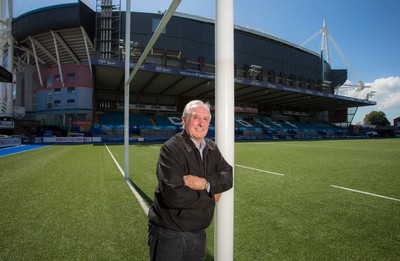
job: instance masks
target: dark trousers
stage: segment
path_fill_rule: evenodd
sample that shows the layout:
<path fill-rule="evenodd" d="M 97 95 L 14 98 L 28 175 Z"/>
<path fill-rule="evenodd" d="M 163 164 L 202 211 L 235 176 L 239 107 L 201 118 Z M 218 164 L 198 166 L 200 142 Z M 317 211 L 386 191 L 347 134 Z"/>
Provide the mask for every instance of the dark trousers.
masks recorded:
<path fill-rule="evenodd" d="M 165 229 L 150 223 L 149 222 L 148 233 L 148 243 L 150 250 L 150 261 L 203 261 L 206 257 L 206 233 L 204 229 L 198 232 L 182 232 Z"/>

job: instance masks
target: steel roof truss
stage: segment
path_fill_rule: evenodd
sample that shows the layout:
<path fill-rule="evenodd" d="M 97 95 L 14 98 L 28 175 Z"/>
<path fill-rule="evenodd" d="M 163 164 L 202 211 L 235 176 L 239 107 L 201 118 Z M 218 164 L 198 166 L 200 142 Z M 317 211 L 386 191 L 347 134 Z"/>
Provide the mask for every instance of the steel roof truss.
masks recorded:
<path fill-rule="evenodd" d="M 54 45 L 56 53 L 58 68 L 60 76 L 60 78 L 63 88 L 65 85 L 63 78 L 62 69 L 60 61 L 59 53 L 58 49 L 57 40 L 55 36 L 55 34 L 52 30 L 51 32 L 53 37 Z"/>
<path fill-rule="evenodd" d="M 162 90 L 160 92 L 161 96 L 162 95 L 172 88 L 180 82 L 184 80 L 185 78 L 183 77 L 178 78 L 175 82 L 174 82 L 171 84 L 167 86 Z"/>
<path fill-rule="evenodd" d="M 57 39 L 69 55 L 75 62 L 78 66 L 80 63 L 80 61 L 68 45 L 62 38 L 58 33 L 51 30 L 52 35 Z"/>
<path fill-rule="evenodd" d="M 200 87 L 206 83 L 207 83 L 208 80 L 203 80 L 205 81 L 202 81 L 192 86 L 183 92 L 180 92 L 179 95 L 183 95 L 183 96 L 188 93 Z"/>
<path fill-rule="evenodd" d="M 38 40 L 33 37 L 29 37 L 30 41 L 31 39 L 32 44 L 33 44 L 40 48 L 40 50 L 44 52 L 54 63 L 57 63 L 57 59 L 41 44 Z"/>
<path fill-rule="evenodd" d="M 40 57 L 36 56 L 36 58 L 34 52 L 30 49 L 26 47 L 21 47 L 17 46 L 16 48 L 22 50 L 26 53 L 27 53 L 28 57 L 27 63 L 30 64 L 29 57 L 31 56 L 35 58 L 40 64 L 46 64 L 45 61 L 43 61 Z"/>
<path fill-rule="evenodd" d="M 85 30 L 81 25 L 81 29 L 85 45 L 85 48 L 88 61 L 91 61 L 90 54 L 88 46 L 90 43 L 90 46 L 93 50 L 93 45 L 90 40 L 90 39 Z M 93 77 L 93 72 L 91 62 L 87 63 L 89 64 L 91 74 Z"/>
<path fill-rule="evenodd" d="M 39 78 L 39 81 L 42 88 L 44 86 L 42 77 L 40 68 L 38 60 L 39 60 L 37 55 L 36 50 L 34 39 L 33 40 L 30 36 L 29 38 L 30 40 L 32 45 L 33 53 L 33 57 L 34 55 L 36 65 Z"/>
<path fill-rule="evenodd" d="M 158 74 L 154 74 L 153 76 L 149 78 L 147 82 L 146 81 L 138 91 L 139 92 L 145 92 L 146 88 L 147 90 L 148 88 L 151 84 L 153 82 L 158 78 Z"/>

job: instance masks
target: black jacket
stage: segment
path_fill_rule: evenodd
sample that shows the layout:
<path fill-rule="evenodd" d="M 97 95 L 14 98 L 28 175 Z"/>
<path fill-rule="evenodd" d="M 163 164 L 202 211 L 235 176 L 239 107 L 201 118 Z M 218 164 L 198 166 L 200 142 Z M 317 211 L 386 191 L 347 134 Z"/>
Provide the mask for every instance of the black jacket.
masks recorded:
<path fill-rule="evenodd" d="M 184 130 L 167 141 L 161 148 L 157 166 L 157 171 L 158 185 L 155 190 L 155 196 L 154 201 L 149 210 L 149 218 L 150 222 L 164 228 L 177 231 L 198 231 L 207 228 L 210 224 L 213 216 L 215 204 L 214 198 L 214 194 L 223 192 L 229 190 L 233 185 L 232 167 L 226 162 L 215 143 L 211 140 L 206 140 L 206 146 L 203 151 L 203 162 L 198 149 Z M 210 183 L 210 192 L 204 191 L 193 190 L 184 185 L 183 176 L 188 174 L 203 177 Z"/>

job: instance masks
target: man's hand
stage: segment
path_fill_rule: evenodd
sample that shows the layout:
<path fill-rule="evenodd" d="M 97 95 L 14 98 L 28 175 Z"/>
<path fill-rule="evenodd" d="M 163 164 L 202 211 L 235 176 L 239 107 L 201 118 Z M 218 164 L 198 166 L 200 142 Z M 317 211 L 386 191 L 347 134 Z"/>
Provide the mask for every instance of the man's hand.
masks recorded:
<path fill-rule="evenodd" d="M 186 186 L 194 190 L 204 190 L 206 189 L 207 181 L 206 179 L 199 177 L 191 175 L 185 175 L 183 178 Z"/>
<path fill-rule="evenodd" d="M 220 193 L 216 194 L 214 194 L 214 198 L 215 202 L 218 202 L 220 199 L 222 194 Z"/>

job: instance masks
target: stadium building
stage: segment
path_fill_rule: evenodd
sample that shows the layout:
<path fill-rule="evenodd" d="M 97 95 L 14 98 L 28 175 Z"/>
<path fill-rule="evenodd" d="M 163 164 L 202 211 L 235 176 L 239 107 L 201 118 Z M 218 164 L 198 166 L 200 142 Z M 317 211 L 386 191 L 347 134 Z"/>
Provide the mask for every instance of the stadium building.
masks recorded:
<path fill-rule="evenodd" d="M 121 11 L 120 1 L 98 0 L 95 11 L 82 2 L 52 6 L 28 12 L 12 19 L 12 33 L 14 40 L 13 60 L 14 86 L 12 115 L 3 98 L 2 105 L 2 115 L 15 121 L 13 132 L 29 131 L 42 136 L 44 130 L 50 131 L 50 135 L 65 135 L 61 131 L 57 132 L 55 126 L 71 132 L 108 138 L 122 138 L 124 119 L 125 12 Z M 347 128 L 357 107 L 375 105 L 372 101 L 337 95 L 335 91 L 347 81 L 347 69 L 333 69 L 322 55 L 268 34 L 235 25 L 234 36 L 235 88 L 235 133 L 237 139 L 257 139 L 343 137 L 348 135 Z M 190 99 L 201 99 L 215 105 L 215 43 L 214 20 L 175 12 L 130 85 L 130 137 L 145 139 L 166 139 L 180 129 L 180 118 L 183 107 Z M 163 13 L 143 13 L 131 12 L 131 25 L 130 60 L 133 68 L 162 18 Z M 211 126 L 209 137 L 215 135 Z"/>

